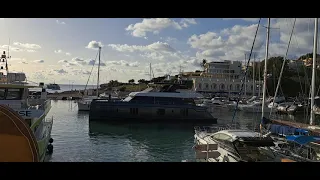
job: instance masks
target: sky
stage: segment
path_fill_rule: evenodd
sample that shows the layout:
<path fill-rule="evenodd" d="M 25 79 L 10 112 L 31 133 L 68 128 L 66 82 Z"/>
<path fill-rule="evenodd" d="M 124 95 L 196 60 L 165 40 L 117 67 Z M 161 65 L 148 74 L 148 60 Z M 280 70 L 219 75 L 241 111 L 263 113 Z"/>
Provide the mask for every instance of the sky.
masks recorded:
<path fill-rule="evenodd" d="M 150 62 L 155 77 L 167 74 L 174 75 L 181 70 L 185 72 L 190 71 L 201 70 L 200 63 L 204 58 L 208 61 L 217 61 L 224 60 L 245 61 L 245 54 L 249 54 L 251 49 L 258 24 L 259 18 L 151 18 L 68 18 L 64 19 L 46 18 L 0 18 L 0 50 L 9 51 L 11 57 L 8 61 L 9 71 L 24 72 L 29 81 L 49 83 L 74 84 L 96 84 L 97 78 L 98 46 L 102 47 L 101 54 L 100 83 L 116 80 L 126 82 L 130 79 L 137 81 L 141 79 L 150 79 L 149 70 Z M 296 58 L 304 54 L 312 52 L 314 28 L 314 19 L 306 18 L 297 18 L 294 27 L 294 31 L 288 52 L 288 58 Z M 284 18 L 280 19 L 272 18 L 270 28 L 269 56 L 285 56 L 288 46 L 289 39 L 295 19 Z M 262 18 L 253 50 L 257 61 L 265 57 L 267 18 Z M 89 79 L 91 69 L 92 73 Z"/>

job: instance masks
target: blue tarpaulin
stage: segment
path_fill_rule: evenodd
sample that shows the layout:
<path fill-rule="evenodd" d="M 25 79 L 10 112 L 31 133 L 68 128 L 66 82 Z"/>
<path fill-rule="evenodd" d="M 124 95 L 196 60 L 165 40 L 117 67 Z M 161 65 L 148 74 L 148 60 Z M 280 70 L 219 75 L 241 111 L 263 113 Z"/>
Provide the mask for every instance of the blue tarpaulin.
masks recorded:
<path fill-rule="evenodd" d="M 286 139 L 289 141 L 293 141 L 299 144 L 304 145 L 311 142 L 319 141 L 320 139 L 320 137 L 316 136 L 310 136 L 296 135 L 292 135 L 290 136 L 286 136 Z"/>
<path fill-rule="evenodd" d="M 300 134 L 307 135 L 308 133 L 308 131 L 304 129 L 287 126 L 274 124 L 271 124 L 270 128 L 270 132 L 275 134 L 284 135 L 289 135 Z"/>

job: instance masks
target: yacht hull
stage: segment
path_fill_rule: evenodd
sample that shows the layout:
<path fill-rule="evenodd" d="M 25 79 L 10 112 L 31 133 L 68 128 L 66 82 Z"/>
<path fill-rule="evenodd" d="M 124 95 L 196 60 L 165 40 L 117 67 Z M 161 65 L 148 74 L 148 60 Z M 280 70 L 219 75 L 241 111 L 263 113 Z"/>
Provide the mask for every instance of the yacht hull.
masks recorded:
<path fill-rule="evenodd" d="M 187 122 L 217 124 L 217 119 L 212 116 L 209 112 L 207 112 L 206 108 L 193 105 L 169 105 L 147 104 L 139 104 L 123 102 L 110 102 L 96 101 L 92 101 L 89 116 L 89 121 L 106 121 L 129 122 L 164 122 L 168 123 L 173 122 Z"/>

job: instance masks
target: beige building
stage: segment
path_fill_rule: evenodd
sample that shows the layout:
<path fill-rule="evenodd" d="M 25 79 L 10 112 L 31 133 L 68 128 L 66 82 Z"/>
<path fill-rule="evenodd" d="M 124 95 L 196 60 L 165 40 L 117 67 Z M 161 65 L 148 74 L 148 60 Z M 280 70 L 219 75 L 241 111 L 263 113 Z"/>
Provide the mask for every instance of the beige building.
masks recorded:
<path fill-rule="evenodd" d="M 237 94 L 240 92 L 241 87 L 243 83 L 243 73 L 242 66 L 240 61 L 236 61 L 224 60 L 226 61 L 212 62 L 205 64 L 204 72 L 196 72 L 182 73 L 182 78 L 193 81 L 193 87 L 195 91 L 199 92 L 216 94 L 217 93 L 224 93 L 228 95 Z M 244 86 L 242 92 L 250 97 L 254 93 L 256 95 L 263 93 L 261 91 L 262 87 L 258 85 L 262 85 L 262 82 L 254 81 L 250 79 L 245 79 Z"/>

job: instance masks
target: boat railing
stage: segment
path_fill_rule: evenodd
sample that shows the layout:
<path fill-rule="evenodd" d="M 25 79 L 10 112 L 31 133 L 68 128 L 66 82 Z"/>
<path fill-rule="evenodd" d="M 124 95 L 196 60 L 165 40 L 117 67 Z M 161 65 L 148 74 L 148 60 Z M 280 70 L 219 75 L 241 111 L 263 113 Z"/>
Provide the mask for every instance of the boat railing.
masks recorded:
<path fill-rule="evenodd" d="M 124 101 L 114 100 L 110 99 L 112 100 L 104 99 L 92 99 L 92 102 L 96 101 L 103 102 L 110 102 L 119 104 L 128 103 L 130 102 L 130 104 L 148 104 L 161 105 L 159 104 L 164 105 L 185 105 L 196 106 L 196 104 L 191 102 L 181 103 L 168 102 L 160 101 L 152 101 L 154 102 L 146 101 Z"/>
<path fill-rule="evenodd" d="M 48 105 L 50 105 L 51 101 L 46 99 L 28 99 L 26 105 L 25 103 L 25 108 L 30 109 L 28 108 L 37 107 L 37 109 L 41 110 L 45 110 Z"/>
<path fill-rule="evenodd" d="M 235 123 L 233 124 L 226 124 L 222 125 L 206 126 L 196 126 L 194 129 L 196 134 L 201 133 L 215 133 L 219 131 L 225 130 L 238 129 L 238 128 L 240 125 L 239 123 Z"/>

